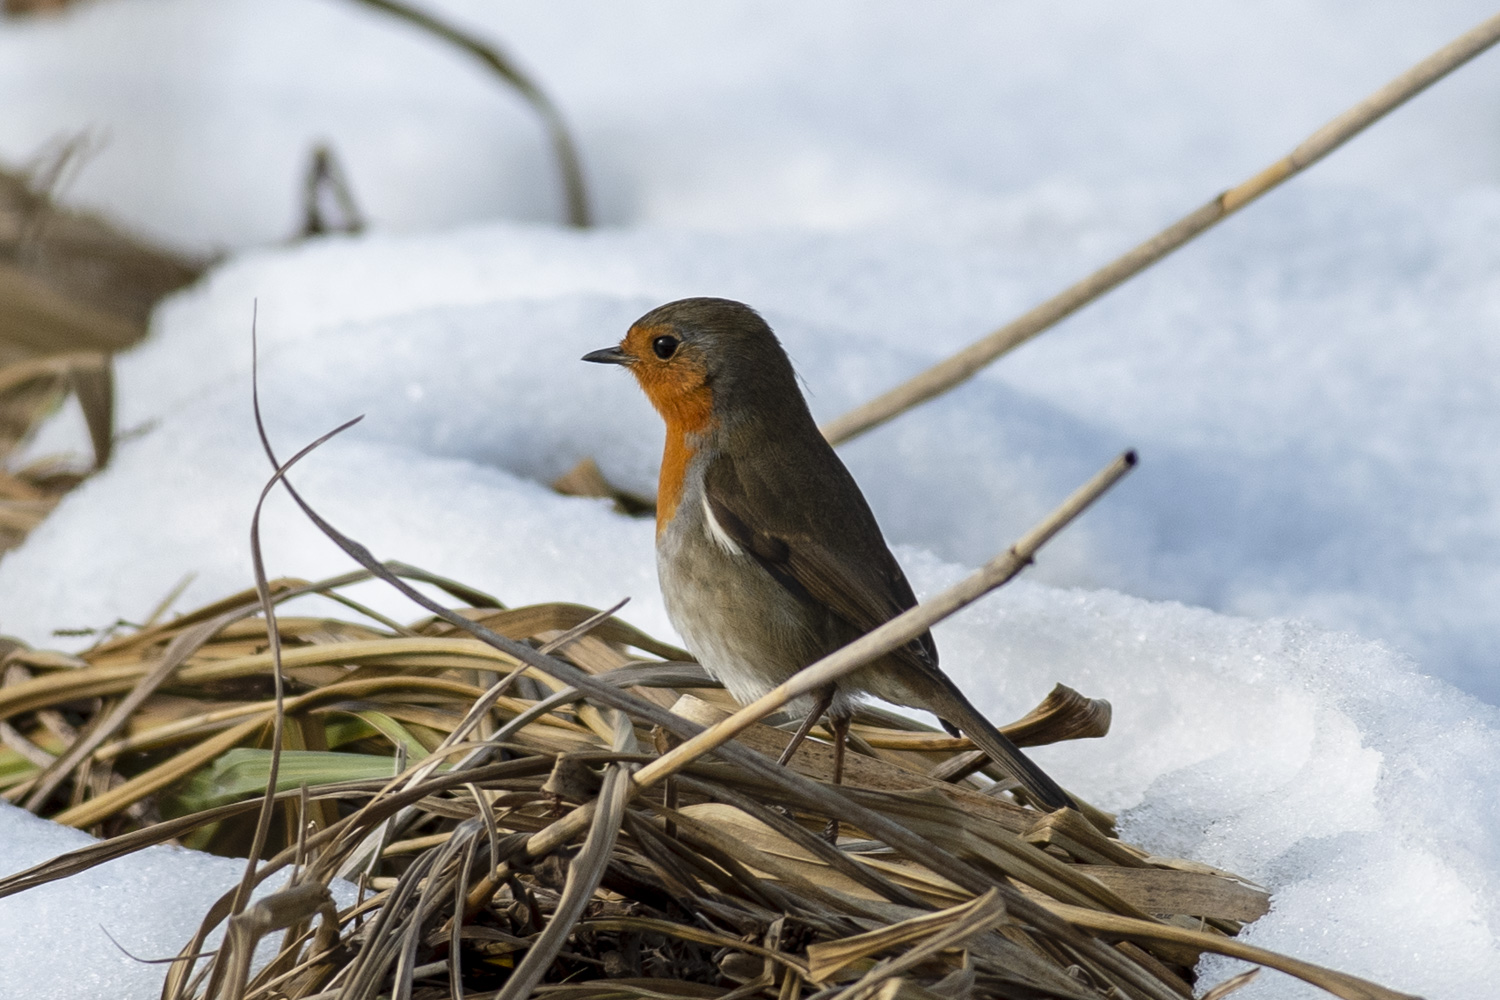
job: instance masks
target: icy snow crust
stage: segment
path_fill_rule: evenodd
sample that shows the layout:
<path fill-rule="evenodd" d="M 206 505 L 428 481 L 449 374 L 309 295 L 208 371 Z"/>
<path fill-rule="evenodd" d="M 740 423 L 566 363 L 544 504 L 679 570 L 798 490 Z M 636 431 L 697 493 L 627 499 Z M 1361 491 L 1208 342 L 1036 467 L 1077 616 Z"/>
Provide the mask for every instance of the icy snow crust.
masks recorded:
<path fill-rule="evenodd" d="M 367 420 L 305 461 L 294 478 L 323 513 L 376 550 L 489 589 L 507 602 L 633 599 L 624 616 L 670 637 L 656 588 L 651 526 L 542 485 L 586 455 L 625 487 L 651 492 L 662 431 L 626 374 L 577 362 L 654 304 L 686 294 L 726 294 L 760 307 L 789 347 L 818 416 L 828 419 L 992 328 L 1281 152 L 1352 100 L 1491 11 L 1480 3 L 1069 4 L 1065 10 L 931 3 L 917 19 L 900 5 L 448 5 L 508 42 L 571 112 L 610 228 L 583 235 L 522 222 L 453 226 L 486 213 L 539 222 L 557 213 L 535 126 L 486 80 L 379 21 L 333 3 L 102 3 L 63 20 L 0 28 L 0 154 L 13 159 L 65 123 L 107 129 L 112 142 L 75 184 L 77 195 L 201 245 L 254 246 L 291 227 L 295 169 L 312 137 L 331 135 L 380 231 L 293 248 L 244 251 L 158 312 L 151 341 L 119 362 L 121 427 L 140 431 L 0 568 L 0 628 L 54 646 L 51 630 L 141 617 L 189 571 L 182 609 L 248 585 L 248 516 L 267 473 L 249 418 L 249 318 L 259 299 L 263 404 L 283 455 L 359 412 Z M 945 667 L 993 718 L 1019 716 L 1058 679 L 1116 705 L 1109 739 L 1036 751 L 1066 785 L 1122 815 L 1131 840 L 1242 872 L 1274 889 L 1274 908 L 1245 939 L 1437 998 L 1488 999 L 1500 974 L 1500 596 L 1499 409 L 1500 205 L 1491 114 L 1500 58 L 1492 54 L 1262 204 L 950 395 L 842 449 L 920 592 L 932 593 L 1002 547 L 1121 447 L 1138 446 L 1144 462 L 1123 487 L 1045 551 L 1032 575 L 936 630 Z M 75 913 L 116 906 L 137 954 L 175 953 L 206 903 L 175 892 L 187 854 L 152 862 L 150 899 L 115 870 L 0 902 L 0 996 L 152 996 L 159 969 L 130 966 Z M 271 572 L 315 578 L 350 565 L 279 497 L 263 530 Z M 0 871 L 22 868 L 79 836 L 0 811 Z M 1315 994 L 1269 972 L 1241 996 L 1286 998 Z M 77 959 L 57 969 L 55 918 L 68 924 Z M 360 596 L 398 618 L 417 613 L 373 587 Z M 32 450 L 68 440 L 60 420 Z"/>
<path fill-rule="evenodd" d="M 136 960 L 172 958 L 197 931 L 204 915 L 222 894 L 233 889 L 244 872 L 244 862 L 168 846 L 155 846 L 77 875 L 0 900 L 0 996 L 7 999 L 154 998 L 159 995 L 165 967 Z M 0 801 L 0 872 L 19 871 L 95 841 L 84 833 L 37 818 L 15 806 Z M 356 886 L 338 879 L 331 886 L 338 907 L 353 905 Z M 255 893 L 256 899 L 282 886 L 286 872 L 270 877 Z M 275 934 L 258 949 L 260 962 L 274 957 L 280 938 Z M 208 939 L 205 950 L 219 947 L 223 928 Z"/>

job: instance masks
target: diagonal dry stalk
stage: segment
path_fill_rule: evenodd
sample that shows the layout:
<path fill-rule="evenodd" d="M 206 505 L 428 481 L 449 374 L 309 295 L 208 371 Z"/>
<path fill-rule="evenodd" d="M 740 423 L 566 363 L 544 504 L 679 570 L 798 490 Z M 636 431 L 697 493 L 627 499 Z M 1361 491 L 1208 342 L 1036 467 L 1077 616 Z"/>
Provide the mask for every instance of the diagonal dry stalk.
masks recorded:
<path fill-rule="evenodd" d="M 1270 190 L 1314 164 L 1396 108 L 1500 41 L 1500 15 L 1494 16 L 1449 43 L 1314 132 L 1293 151 L 1235 187 L 1230 188 L 1102 268 L 1000 328 L 925 371 L 833 420 L 822 429 L 833 444 L 843 443 L 967 381 L 994 360 L 1051 327 L 1172 252 Z"/>

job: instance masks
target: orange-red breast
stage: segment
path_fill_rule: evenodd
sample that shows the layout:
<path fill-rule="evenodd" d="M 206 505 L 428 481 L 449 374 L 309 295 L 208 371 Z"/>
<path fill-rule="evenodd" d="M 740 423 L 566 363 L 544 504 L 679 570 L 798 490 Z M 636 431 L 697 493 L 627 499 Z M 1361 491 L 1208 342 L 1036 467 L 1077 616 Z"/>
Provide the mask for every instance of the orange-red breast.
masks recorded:
<path fill-rule="evenodd" d="M 636 320 L 619 346 L 591 352 L 583 360 L 624 365 L 630 370 L 667 425 L 659 485 L 656 542 L 659 575 L 668 616 L 693 655 L 742 704 L 754 700 L 805 667 L 912 606 L 916 599 L 857 484 L 813 421 L 785 351 L 763 319 L 745 304 L 718 298 L 690 298 L 662 305 Z M 862 693 L 930 712 L 967 735 L 1038 802 L 1052 809 L 1072 804 L 1065 792 L 980 714 L 940 668 L 931 632 L 840 680 L 809 709 L 803 732 L 826 710 L 840 737 L 852 712 L 852 701 Z"/>

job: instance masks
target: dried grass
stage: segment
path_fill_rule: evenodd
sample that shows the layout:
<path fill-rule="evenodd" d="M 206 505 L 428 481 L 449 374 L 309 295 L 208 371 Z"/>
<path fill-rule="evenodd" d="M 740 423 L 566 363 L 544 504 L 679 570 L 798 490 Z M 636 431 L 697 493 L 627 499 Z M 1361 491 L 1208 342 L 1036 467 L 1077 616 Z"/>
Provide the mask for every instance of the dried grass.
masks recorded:
<path fill-rule="evenodd" d="M 858 715 L 843 787 L 830 786 L 831 746 L 809 740 L 785 769 L 745 766 L 746 754 L 774 760 L 790 733 L 763 724 L 642 791 L 633 777 L 678 741 L 650 719 L 667 707 L 684 723 L 712 727 L 737 707 L 682 651 L 583 606 L 558 603 L 511 609 L 459 585 L 398 565 L 403 578 L 432 580 L 461 595 L 458 615 L 559 660 L 644 707 L 623 711 L 434 617 L 397 628 L 350 620 L 279 616 L 285 691 L 281 762 L 271 830 L 254 882 L 292 867 L 291 884 L 230 918 L 232 892 L 205 919 L 203 932 L 228 918 L 227 945 L 209 974 L 189 957 L 172 966 L 167 997 L 557 997 L 561 1000 L 664 997 L 1123 997 L 1160 1000 L 1190 996 L 1197 956 L 1213 950 L 1290 972 L 1346 998 L 1394 998 L 1398 993 L 1240 944 L 1233 934 L 1266 910 L 1267 894 L 1235 876 L 1119 841 L 1098 811 L 1041 813 L 984 772 L 950 783 L 931 776 L 970 746 L 873 708 Z M 0 881 L 0 896 L 65 876 L 154 842 L 173 841 L 232 855 L 248 848 L 268 773 L 275 708 L 270 634 L 251 590 L 171 621 L 108 638 L 77 657 L 16 647 L 5 660 L 0 786 L 9 800 L 111 839 Z M 1025 745 L 1105 734 L 1108 707 L 1062 688 L 1006 734 Z M 282 579 L 267 588 L 278 603 L 305 592 L 336 593 L 366 573 L 314 584 Z M 539 853 L 529 849 L 586 804 L 593 807 L 581 833 Z M 326 885 L 341 874 L 361 884 L 359 905 L 336 913 Z M 258 939 L 281 931 L 280 957 L 252 975 L 248 957 Z M 835 848 L 818 833 L 835 816 L 846 833 Z M 182 954 L 202 951 L 201 934 Z"/>
<path fill-rule="evenodd" d="M 205 263 L 153 245 L 89 214 L 66 209 L 55 202 L 52 192 L 84 157 L 84 142 L 76 139 L 42 155 L 28 171 L 0 171 L 0 458 L 11 471 L 0 471 L 0 553 L 19 544 L 91 470 L 47 460 L 17 470 L 9 460 L 14 450 L 71 394 L 77 398 L 90 431 L 96 469 L 109 460 L 115 433 L 111 352 L 132 345 L 144 336 L 150 309 L 162 296 L 195 280 Z"/>

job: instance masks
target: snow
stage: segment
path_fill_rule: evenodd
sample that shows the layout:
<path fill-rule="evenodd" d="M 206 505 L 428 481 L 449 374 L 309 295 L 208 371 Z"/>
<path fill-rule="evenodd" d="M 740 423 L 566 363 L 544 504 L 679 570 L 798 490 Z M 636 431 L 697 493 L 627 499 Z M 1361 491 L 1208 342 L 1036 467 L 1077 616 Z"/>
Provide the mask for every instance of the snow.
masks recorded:
<path fill-rule="evenodd" d="M 102 143 L 68 194 L 184 246 L 233 251 L 206 279 L 158 309 L 150 342 L 119 360 L 121 444 L 115 460 L 0 564 L 0 629 L 56 647 L 51 631 L 141 617 L 191 571 L 181 610 L 248 584 L 248 516 L 267 473 L 248 412 L 251 306 L 258 301 L 262 395 L 272 436 L 284 456 L 353 415 L 367 419 L 305 461 L 294 478 L 323 513 L 374 549 L 490 590 L 507 602 L 632 600 L 624 616 L 655 634 L 671 636 L 656 590 L 651 526 L 544 486 L 585 455 L 625 488 L 651 493 L 662 430 L 628 376 L 577 362 L 657 303 L 692 293 L 736 297 L 759 307 L 789 347 L 819 418 L 829 419 L 988 331 L 1280 154 L 1345 106 L 1492 11 L 1477 3 L 1314 2 L 1021 5 L 899 4 L 443 4 L 451 16 L 490 32 L 543 81 L 576 127 L 604 229 L 567 232 L 540 131 L 516 101 L 471 66 L 354 5 L 318 0 L 116 0 L 58 18 L 0 24 L 0 157 L 18 162 L 51 136 L 87 127 Z M 1297 180 L 953 393 L 842 449 L 920 591 L 930 593 L 996 552 L 1124 446 L 1143 456 L 1129 480 L 1045 551 L 1034 572 L 936 632 L 946 667 L 994 718 L 1018 716 L 1059 680 L 1116 705 L 1109 739 L 1037 751 L 1066 785 L 1122 815 L 1132 840 L 1242 872 L 1274 889 L 1274 907 L 1246 939 L 1436 998 L 1485 998 L 1500 968 L 1500 472 L 1493 372 L 1500 369 L 1500 201 L 1492 120 L 1500 58 L 1491 53 Z M 318 139 L 334 144 L 375 231 L 289 246 L 300 166 Z M 271 572 L 320 577 L 349 566 L 286 502 L 273 501 L 264 533 Z M 51 981 L 27 971 L 28 996 L 78 995 L 68 969 Z M 1305 996 L 1290 980 L 1267 972 L 1241 996 Z M 66 417 L 44 429 L 33 455 L 69 442 Z M 398 618 L 416 613 L 372 587 L 360 597 Z M 171 953 L 187 933 L 165 922 L 150 949 Z M 43 936 L 0 908 L 0 934 Z M 105 940 L 89 962 L 119 958 Z"/>
<path fill-rule="evenodd" d="M 1060 672 L 1081 690 L 1112 699 L 1114 730 L 1103 740 L 1036 749 L 1035 758 L 1071 788 L 1123 813 L 1122 835 L 1163 854 L 1199 859 L 1244 875 L 1273 889 L 1273 910 L 1246 930 L 1241 939 L 1433 998 L 1485 998 L 1500 967 L 1495 901 L 1500 891 L 1500 753 L 1500 712 L 1412 670 L 1410 664 L 1379 645 L 1285 621 L 1251 621 L 1105 591 L 1062 590 L 1022 580 L 937 632 L 940 647 L 965 690 L 990 692 L 978 706 L 996 718 L 1014 718 Z M 1244 995 L 1281 998 L 1323 995 L 1266 972 Z M 1226 960 L 1209 960 L 1200 970 L 1211 984 L 1239 969 Z M 923 579 L 935 587 L 958 574 L 926 564 Z M 993 677 L 1006 677 L 1005 691 L 996 691 Z"/>
<path fill-rule="evenodd" d="M 171 846 L 155 846 L 0 901 L 0 926 L 5 929 L 6 947 L 0 949 L 0 997 L 158 997 L 165 966 L 140 961 L 175 957 L 193 936 L 210 907 L 239 882 L 244 870 L 244 860 L 222 858 Z M 8 874 L 39 864 L 64 851 L 80 849 L 94 842 L 88 835 L 37 818 L 15 806 L 0 801 L 0 870 Z M 355 886 L 337 879 L 331 886 L 338 907 L 353 905 Z M 254 899 L 281 888 L 287 875 L 279 872 L 257 888 Z M 280 939 L 273 935 L 258 948 L 262 962 L 273 958 Z M 217 948 L 222 936 L 222 927 L 205 942 L 205 949 Z"/>

